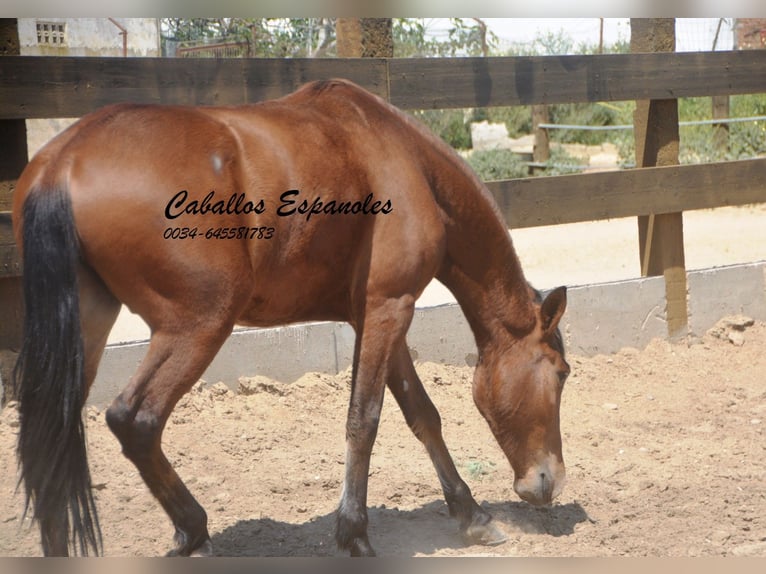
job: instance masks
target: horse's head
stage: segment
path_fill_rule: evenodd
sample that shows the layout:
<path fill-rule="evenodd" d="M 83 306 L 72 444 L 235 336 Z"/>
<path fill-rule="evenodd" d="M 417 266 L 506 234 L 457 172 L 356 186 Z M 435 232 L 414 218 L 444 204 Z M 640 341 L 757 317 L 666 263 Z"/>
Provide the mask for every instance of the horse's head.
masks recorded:
<path fill-rule="evenodd" d="M 543 302 L 536 296 L 536 325 L 531 332 L 515 341 L 511 347 L 490 349 L 477 366 L 473 388 L 474 400 L 508 459 L 515 473 L 514 490 L 522 499 L 534 505 L 547 505 L 561 493 L 565 479 L 559 413 L 561 393 L 570 368 L 565 360 L 563 344 L 558 325 L 566 306 L 566 289 L 561 287 L 551 292 Z"/>

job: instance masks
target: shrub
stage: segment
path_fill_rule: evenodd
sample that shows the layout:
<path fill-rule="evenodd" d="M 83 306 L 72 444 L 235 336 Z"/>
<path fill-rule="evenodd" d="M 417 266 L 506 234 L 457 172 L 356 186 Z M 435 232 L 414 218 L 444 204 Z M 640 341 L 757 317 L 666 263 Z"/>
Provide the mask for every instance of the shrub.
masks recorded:
<path fill-rule="evenodd" d="M 431 131 L 440 137 L 451 146 L 456 149 L 470 149 L 472 145 L 470 125 L 466 120 L 466 114 L 464 110 L 459 109 L 457 110 L 424 110 L 414 111 L 413 115 L 426 125 Z"/>
<path fill-rule="evenodd" d="M 468 156 L 467 161 L 480 177 L 483 181 L 489 181 L 509 179 L 526 177 L 528 174 L 528 166 L 519 155 L 507 149 L 490 150 L 474 151 Z"/>

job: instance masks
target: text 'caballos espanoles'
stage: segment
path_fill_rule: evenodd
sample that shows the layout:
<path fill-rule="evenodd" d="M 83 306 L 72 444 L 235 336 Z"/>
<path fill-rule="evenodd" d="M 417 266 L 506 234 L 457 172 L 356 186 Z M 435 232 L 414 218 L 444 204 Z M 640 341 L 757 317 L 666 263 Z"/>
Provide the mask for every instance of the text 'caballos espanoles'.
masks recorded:
<path fill-rule="evenodd" d="M 279 198 L 276 214 L 282 217 L 299 215 L 304 216 L 307 222 L 315 215 L 369 215 L 388 214 L 393 211 L 391 200 L 376 200 L 371 192 L 364 199 L 352 201 L 324 200 L 319 196 L 312 199 L 301 199 L 299 190 L 294 189 L 283 192 Z M 165 208 L 165 218 L 175 219 L 183 215 L 227 215 L 260 214 L 266 212 L 266 204 L 263 199 L 256 200 L 250 199 L 243 193 L 233 193 L 224 199 L 217 198 L 215 191 L 211 191 L 201 200 L 193 199 L 189 201 L 189 191 L 181 190 L 172 197 Z"/>

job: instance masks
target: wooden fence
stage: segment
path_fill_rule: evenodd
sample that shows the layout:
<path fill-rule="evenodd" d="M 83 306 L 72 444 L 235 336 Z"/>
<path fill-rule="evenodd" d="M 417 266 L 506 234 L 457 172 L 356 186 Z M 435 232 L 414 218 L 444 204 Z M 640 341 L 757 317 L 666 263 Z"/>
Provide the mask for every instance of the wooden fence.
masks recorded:
<path fill-rule="evenodd" d="M 428 109 L 638 100 L 664 100 L 696 96 L 721 96 L 766 92 L 766 51 L 689 53 L 642 53 L 613 55 L 431 59 L 219 59 L 0 57 L 0 124 L 30 118 L 77 117 L 110 103 L 123 101 L 186 104 L 242 104 L 285 95 L 306 81 L 344 76 L 404 109 Z M 675 212 L 679 211 L 766 202 L 766 158 L 704 165 L 639 168 L 623 171 L 490 182 L 489 186 L 512 228 Z M 19 276 L 21 268 L 11 234 L 9 213 L 14 174 L 6 175 L 0 161 L 0 198 L 0 299 L 3 295 L 2 278 Z M 3 141 L 4 154 L 14 155 L 11 143 Z"/>

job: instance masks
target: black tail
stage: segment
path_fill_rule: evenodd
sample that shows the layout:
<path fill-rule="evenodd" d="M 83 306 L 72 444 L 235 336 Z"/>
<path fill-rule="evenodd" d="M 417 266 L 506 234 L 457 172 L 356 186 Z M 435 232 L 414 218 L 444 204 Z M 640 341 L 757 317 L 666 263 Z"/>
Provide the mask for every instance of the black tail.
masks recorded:
<path fill-rule="evenodd" d="M 81 333 L 77 272 L 79 249 L 69 194 L 64 188 L 33 189 L 26 198 L 23 208 L 23 264 L 24 318 L 22 347 L 14 373 L 15 385 L 19 395 L 20 427 L 17 450 L 26 496 L 26 511 L 31 505 L 34 518 L 39 522 L 44 555 L 65 554 L 69 548 L 86 556 L 90 547 L 97 555 L 101 548 L 101 534 L 91 487 L 82 417 L 85 395 L 83 344 Z"/>

